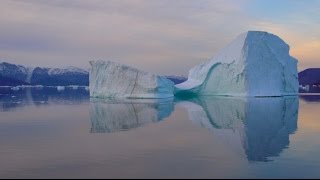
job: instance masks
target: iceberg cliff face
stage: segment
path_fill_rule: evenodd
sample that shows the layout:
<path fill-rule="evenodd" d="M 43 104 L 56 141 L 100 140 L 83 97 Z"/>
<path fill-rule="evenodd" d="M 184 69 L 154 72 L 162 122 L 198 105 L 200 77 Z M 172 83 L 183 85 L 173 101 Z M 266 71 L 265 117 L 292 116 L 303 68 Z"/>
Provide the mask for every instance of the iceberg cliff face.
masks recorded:
<path fill-rule="evenodd" d="M 199 95 L 216 95 L 239 96 L 273 96 L 294 95 L 298 93 L 298 85 L 297 60 L 289 55 L 289 46 L 277 36 L 266 32 L 250 31 L 240 35 L 230 44 L 211 60 L 201 64 L 193 68 L 189 71 L 189 76 L 186 82 L 176 85 L 175 92 L 178 93 L 193 93 Z"/>
<path fill-rule="evenodd" d="M 90 78 L 90 96 L 98 98 L 156 98 L 168 98 L 173 97 L 174 87 L 174 83 L 166 78 L 155 75 L 150 73 L 144 72 L 134 68 L 127 66 L 108 61 L 107 62 L 101 61 L 91 61 Z"/>

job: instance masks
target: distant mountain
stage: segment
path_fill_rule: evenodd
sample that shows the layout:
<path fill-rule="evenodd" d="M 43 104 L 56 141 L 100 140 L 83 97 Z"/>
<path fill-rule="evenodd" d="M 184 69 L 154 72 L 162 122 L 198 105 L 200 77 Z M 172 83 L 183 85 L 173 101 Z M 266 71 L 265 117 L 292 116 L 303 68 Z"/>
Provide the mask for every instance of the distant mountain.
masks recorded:
<path fill-rule="evenodd" d="M 307 69 L 299 73 L 299 84 L 302 85 L 320 85 L 320 68 L 309 68 L 311 69 Z"/>
<path fill-rule="evenodd" d="M 172 81 L 176 84 L 179 84 L 187 80 L 187 78 L 183 76 L 177 76 L 171 75 L 173 76 L 165 76 L 166 78 Z"/>
<path fill-rule="evenodd" d="M 0 64 L 0 78 L 1 76 L 0 85 L 3 86 L 9 83 L 15 84 L 15 82 L 22 82 L 26 84 L 34 85 L 53 86 L 66 86 L 70 85 L 89 86 L 89 73 L 82 69 L 74 67 L 58 68 L 54 68 L 32 67 L 26 67 L 19 65 L 12 64 L 4 62 Z"/>
<path fill-rule="evenodd" d="M 11 78 L 7 78 L 7 77 L 0 76 L 0 85 L 3 86 L 14 86 L 25 85 L 29 85 L 29 83 L 26 83 L 26 82 Z"/>
<path fill-rule="evenodd" d="M 27 77 L 29 73 L 29 69 L 23 66 L 11 64 L 5 62 L 0 64 L 0 76 L 2 76 L 2 78 L 6 78 L 13 79 L 20 81 L 27 82 L 28 77 Z"/>
<path fill-rule="evenodd" d="M 89 84 L 89 74 L 88 72 L 78 68 L 72 67 L 62 69 L 56 68 L 40 68 L 38 67 L 34 69 L 31 77 L 30 82 L 33 85 L 56 86 L 79 85 L 84 86 L 88 86 Z"/>

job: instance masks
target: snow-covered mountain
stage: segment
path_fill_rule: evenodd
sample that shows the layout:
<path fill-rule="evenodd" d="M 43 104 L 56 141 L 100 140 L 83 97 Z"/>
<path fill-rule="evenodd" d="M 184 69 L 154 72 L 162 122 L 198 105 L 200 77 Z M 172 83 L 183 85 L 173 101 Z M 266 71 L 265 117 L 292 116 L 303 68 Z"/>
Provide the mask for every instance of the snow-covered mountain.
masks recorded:
<path fill-rule="evenodd" d="M 4 78 L 9 78 L 14 79 L 20 81 L 27 82 L 28 70 L 29 69 L 23 66 L 12 64 L 4 62 L 0 64 L 0 75 Z"/>
<path fill-rule="evenodd" d="M 89 73 L 82 69 L 74 67 L 58 68 L 54 68 L 32 67 L 26 67 L 19 65 L 12 64 L 4 62 L 0 64 L 0 77 L 4 78 L 16 80 L 13 84 L 17 85 L 21 85 L 22 83 L 27 84 L 35 85 L 52 86 L 61 86 L 74 85 L 89 86 Z"/>

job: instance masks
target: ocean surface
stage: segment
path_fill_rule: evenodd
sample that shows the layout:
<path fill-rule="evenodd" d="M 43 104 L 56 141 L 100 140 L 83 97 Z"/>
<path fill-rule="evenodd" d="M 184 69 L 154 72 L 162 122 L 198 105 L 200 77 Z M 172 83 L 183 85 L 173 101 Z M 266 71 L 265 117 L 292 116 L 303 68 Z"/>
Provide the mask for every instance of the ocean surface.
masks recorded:
<path fill-rule="evenodd" d="M 9 88 L 0 88 L 0 178 L 7 178 L 320 178 L 320 95 L 301 95 L 297 97 L 267 98 L 249 98 L 205 97 L 158 100 L 127 100 L 123 101 L 90 99 L 87 90 L 81 87 L 77 88 L 68 88 L 59 91 L 55 88 L 25 88 L 13 91 Z"/>

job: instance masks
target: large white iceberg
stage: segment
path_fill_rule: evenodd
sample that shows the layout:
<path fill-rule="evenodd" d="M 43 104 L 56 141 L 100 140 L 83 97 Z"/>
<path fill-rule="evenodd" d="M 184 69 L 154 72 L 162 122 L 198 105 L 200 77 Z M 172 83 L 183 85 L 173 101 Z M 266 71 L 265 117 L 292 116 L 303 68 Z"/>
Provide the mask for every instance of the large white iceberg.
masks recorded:
<path fill-rule="evenodd" d="M 289 46 L 281 39 L 277 36 L 266 32 L 252 31 L 239 35 L 235 40 L 219 53 L 211 60 L 201 64 L 193 68 L 189 71 L 189 76 L 187 81 L 175 86 L 176 93 L 181 93 L 185 92 L 200 95 L 215 95 L 238 96 L 273 96 L 294 95 L 298 93 L 298 85 L 297 60 L 289 55 Z"/>
<path fill-rule="evenodd" d="M 91 61 L 90 78 L 90 96 L 98 98 L 156 98 L 168 98 L 173 97 L 174 91 L 174 83 L 166 78 L 159 76 L 146 72 L 141 71 L 135 68 L 113 62 L 107 61 L 108 62 L 100 61 Z"/>

